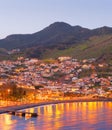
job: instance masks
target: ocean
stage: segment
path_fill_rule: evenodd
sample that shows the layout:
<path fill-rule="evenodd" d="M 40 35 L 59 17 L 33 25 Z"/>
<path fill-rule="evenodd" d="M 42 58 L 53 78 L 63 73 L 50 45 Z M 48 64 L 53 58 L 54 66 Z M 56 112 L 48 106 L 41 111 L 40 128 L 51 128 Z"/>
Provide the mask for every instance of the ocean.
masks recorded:
<path fill-rule="evenodd" d="M 21 111 L 29 112 L 34 113 L 32 112 L 38 113 L 38 117 L 32 117 L 26 116 L 24 117 L 11 115 L 7 113 L 5 114 L 1 114 L 0 117 L 0 130 L 112 130 L 112 102 L 75 102 L 71 103 L 63 103 L 48 105 L 26 109 L 25 109 Z"/>

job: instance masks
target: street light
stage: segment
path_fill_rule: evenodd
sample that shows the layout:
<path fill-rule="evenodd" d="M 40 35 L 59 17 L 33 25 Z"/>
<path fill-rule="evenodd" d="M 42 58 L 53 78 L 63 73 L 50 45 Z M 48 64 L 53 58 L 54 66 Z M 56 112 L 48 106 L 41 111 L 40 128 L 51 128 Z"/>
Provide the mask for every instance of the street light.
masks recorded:
<path fill-rule="evenodd" d="M 7 90 L 8 94 L 8 97 L 9 99 L 10 93 L 11 90 L 10 89 Z M 8 104 L 8 100 L 7 101 L 7 106 Z"/>
<path fill-rule="evenodd" d="M 10 89 L 6 90 L 8 91 L 8 95 L 9 94 L 11 90 Z"/>

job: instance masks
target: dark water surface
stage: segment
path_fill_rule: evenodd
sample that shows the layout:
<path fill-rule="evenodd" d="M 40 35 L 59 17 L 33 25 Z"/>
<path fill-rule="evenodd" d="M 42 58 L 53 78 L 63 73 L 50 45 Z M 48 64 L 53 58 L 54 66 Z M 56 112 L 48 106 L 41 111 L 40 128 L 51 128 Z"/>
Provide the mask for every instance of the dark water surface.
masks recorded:
<path fill-rule="evenodd" d="M 75 103 L 70 103 L 62 104 L 64 103 L 59 104 L 43 106 L 37 108 L 37 107 L 24 110 L 22 111 L 33 112 L 37 112 L 39 116 L 36 118 L 23 117 L 15 116 L 7 114 L 1 114 L 0 117 L 0 130 L 112 130 L 112 102 L 73 102 Z"/>

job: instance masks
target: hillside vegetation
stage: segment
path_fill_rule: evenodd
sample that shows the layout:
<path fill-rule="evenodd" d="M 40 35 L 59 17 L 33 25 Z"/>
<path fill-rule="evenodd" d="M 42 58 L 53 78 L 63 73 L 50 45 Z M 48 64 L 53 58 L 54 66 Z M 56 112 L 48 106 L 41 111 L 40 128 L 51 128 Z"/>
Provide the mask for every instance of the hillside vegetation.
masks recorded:
<path fill-rule="evenodd" d="M 87 40 L 81 43 L 80 43 L 73 45 L 70 47 L 66 49 L 62 50 L 57 49 L 49 50 L 51 49 L 45 50 L 47 51 L 43 54 L 43 58 L 50 58 L 52 55 L 52 58 L 56 58 L 60 56 L 71 56 L 75 58 L 81 59 L 88 58 L 104 58 L 104 56 L 106 60 L 109 60 L 112 58 L 111 53 L 112 55 L 112 35 L 105 35 L 101 36 L 95 36 L 91 37 Z M 106 58 L 106 56 L 108 56 L 107 59 Z"/>

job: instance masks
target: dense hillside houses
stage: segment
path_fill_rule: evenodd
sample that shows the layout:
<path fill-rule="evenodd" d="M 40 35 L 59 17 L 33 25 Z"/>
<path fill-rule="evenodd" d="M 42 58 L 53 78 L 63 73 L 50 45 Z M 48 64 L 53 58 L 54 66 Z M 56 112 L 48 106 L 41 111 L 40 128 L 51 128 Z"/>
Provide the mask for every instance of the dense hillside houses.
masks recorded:
<path fill-rule="evenodd" d="M 34 96 L 38 99 L 59 99 L 63 97 L 67 97 L 67 98 L 79 96 L 85 96 L 90 95 L 94 97 L 94 95 L 102 96 L 104 97 L 111 96 L 112 90 L 112 74 L 110 73 L 106 74 L 103 72 L 107 69 L 109 69 L 109 65 L 105 63 L 97 63 L 95 59 L 87 59 L 78 61 L 78 60 L 71 57 L 67 57 L 63 56 L 65 57 L 60 57 L 56 60 L 50 59 L 49 62 L 44 60 L 32 59 L 26 58 L 18 58 L 18 60 L 14 61 L 1 61 L 0 64 L 0 81 L 1 97 L 2 95 L 2 90 L 7 89 L 11 91 L 13 89 L 6 84 L 14 84 L 18 87 L 16 88 L 20 88 L 24 89 L 25 93 L 29 92 L 29 90 L 33 94 L 32 98 L 34 98 Z"/>

